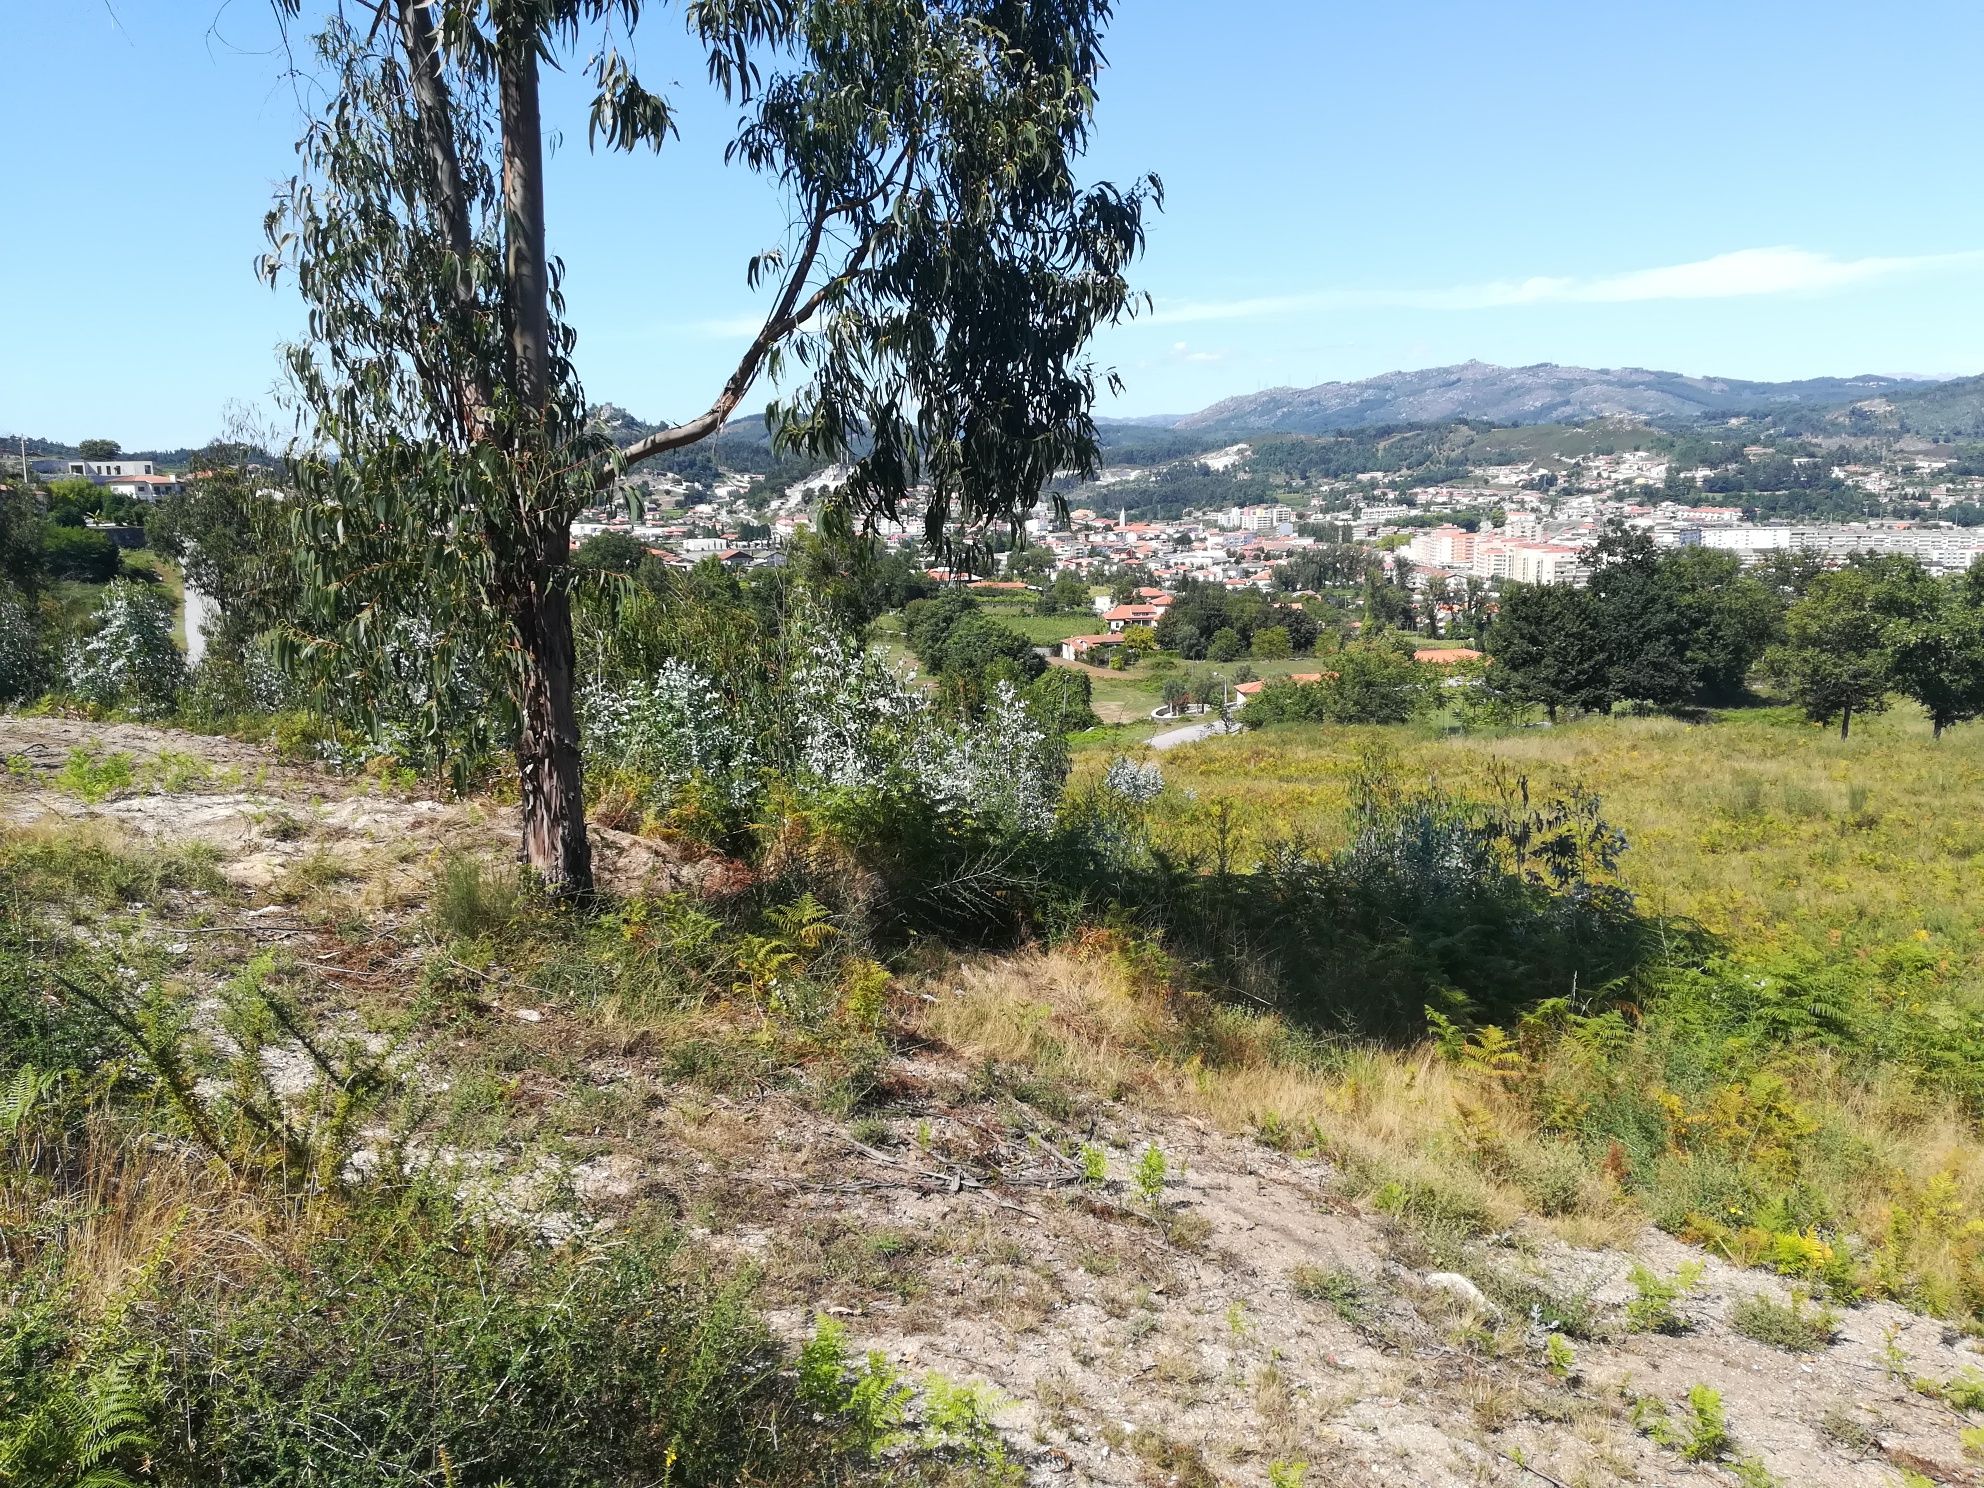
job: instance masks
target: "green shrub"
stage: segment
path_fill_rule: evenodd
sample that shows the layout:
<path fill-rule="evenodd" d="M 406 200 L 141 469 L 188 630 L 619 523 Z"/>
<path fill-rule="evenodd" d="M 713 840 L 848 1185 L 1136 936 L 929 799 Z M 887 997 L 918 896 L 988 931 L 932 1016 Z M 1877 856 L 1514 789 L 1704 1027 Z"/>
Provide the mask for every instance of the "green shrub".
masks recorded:
<path fill-rule="evenodd" d="M 1357 1326 L 1370 1315 L 1371 1303 L 1363 1285 L 1354 1274 L 1344 1269 L 1297 1265 L 1290 1274 L 1291 1286 L 1297 1298 L 1327 1303 L 1347 1322 Z"/>
<path fill-rule="evenodd" d="M 108 586 L 94 616 L 94 632 L 71 643 L 66 659 L 66 686 L 77 699 L 94 707 L 120 710 L 145 718 L 170 712 L 185 678 L 184 664 L 173 640 L 173 610 L 168 598 L 156 590 L 120 580 Z"/>
<path fill-rule="evenodd" d="M 1689 1324 L 1680 1316 L 1674 1304 L 1698 1285 L 1705 1266 L 1699 1262 L 1688 1262 L 1679 1268 L 1673 1278 L 1664 1278 L 1636 1261 L 1628 1274 L 1636 1295 L 1626 1305 L 1626 1325 L 1631 1332 L 1678 1334 L 1687 1331 Z"/>
<path fill-rule="evenodd" d="M 92 583 L 107 583 L 117 575 L 122 561 L 120 551 L 112 539 L 103 533 L 85 528 L 50 524 L 42 530 L 41 549 L 43 572 L 51 579 Z"/>
<path fill-rule="evenodd" d="M 553 1252 L 419 1212 L 348 1219 L 339 1234 L 212 1298 L 183 1297 L 154 1325 L 168 1419 L 187 1425 L 159 1444 L 159 1464 L 167 1480 L 305 1484 L 323 1488 L 450 1482 L 564 1488 L 635 1482 L 709 1485 L 791 1478 L 832 1461 L 842 1449 L 832 1425 L 813 1423 L 780 1380 L 781 1359 L 745 1306 L 743 1291 L 696 1271 L 668 1240 L 645 1236 L 602 1249 Z"/>
<path fill-rule="evenodd" d="M 1804 1299 L 1795 1295 L 1789 1303 L 1782 1303 L 1762 1294 L 1754 1294 L 1740 1300 L 1730 1311 L 1730 1325 L 1738 1332 L 1756 1341 L 1792 1352 L 1815 1352 L 1828 1346 L 1837 1334 L 1838 1315 L 1824 1306 L 1808 1306 Z"/>
<path fill-rule="evenodd" d="M 497 934 L 512 924 L 526 901 L 521 876 L 490 869 L 471 857 L 460 856 L 446 860 L 436 883 L 431 911 L 436 927 L 446 939 L 470 940 Z"/>

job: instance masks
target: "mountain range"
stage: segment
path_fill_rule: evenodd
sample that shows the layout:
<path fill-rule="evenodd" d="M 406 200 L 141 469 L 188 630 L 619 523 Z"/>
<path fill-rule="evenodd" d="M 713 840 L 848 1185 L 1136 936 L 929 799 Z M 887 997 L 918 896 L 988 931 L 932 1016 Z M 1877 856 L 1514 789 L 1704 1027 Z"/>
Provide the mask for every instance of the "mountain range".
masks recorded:
<path fill-rule="evenodd" d="M 1358 381 L 1326 383 L 1307 388 L 1280 387 L 1226 399 L 1191 414 L 1119 421 L 1124 424 L 1209 434 L 1277 432 L 1323 434 L 1385 424 L 1432 423 L 1467 417 L 1502 424 L 1570 423 L 1607 416 L 1645 420 L 1840 410 L 1864 405 L 1876 426 L 1897 426 L 1889 411 L 1938 393 L 1958 392 L 1935 401 L 1936 423 L 1962 426 L 1917 432 L 1968 432 L 1984 413 L 1984 378 L 1951 383 L 1875 375 L 1769 382 L 1706 377 L 1638 368 L 1595 369 L 1544 363 L 1512 369 L 1474 360 L 1456 366 L 1393 372 Z"/>

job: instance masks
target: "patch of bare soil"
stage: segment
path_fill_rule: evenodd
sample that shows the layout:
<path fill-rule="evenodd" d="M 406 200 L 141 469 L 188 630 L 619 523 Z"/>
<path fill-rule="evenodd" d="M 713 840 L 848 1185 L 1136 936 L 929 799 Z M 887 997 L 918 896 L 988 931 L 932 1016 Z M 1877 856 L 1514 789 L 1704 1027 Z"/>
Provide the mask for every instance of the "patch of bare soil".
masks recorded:
<path fill-rule="evenodd" d="M 483 971 L 455 1026 L 410 1054 L 438 1093 L 472 1065 L 496 1072 L 502 1124 L 468 1156 L 499 1204 L 555 1238 L 656 1213 L 762 1276 L 760 1299 L 787 1336 L 803 1336 L 822 1312 L 842 1319 L 856 1347 L 879 1349 L 912 1379 L 929 1370 L 994 1386 L 1011 1449 L 1033 1482 L 1108 1485 L 1362 1485 L 1766 1483 L 1887 1488 L 1906 1470 L 1945 1484 L 1980 1483 L 1959 1436 L 1969 1419 L 1918 1381 L 1948 1381 L 1984 1364 L 1970 1341 L 1887 1303 L 1846 1309 L 1830 1344 L 1793 1354 L 1738 1333 L 1730 1314 L 1749 1295 L 1790 1296 L 1783 1281 L 1723 1264 L 1650 1230 L 1632 1255 L 1512 1232 L 1474 1248 L 1467 1278 L 1437 1277 L 1422 1244 L 1389 1215 L 1361 1210 L 1328 1164 L 1113 1102 L 1071 1110 L 1032 1099 L 942 1048 L 906 1040 L 872 1115 L 856 1123 L 822 1115 L 823 1092 L 806 1069 L 715 1079 L 686 1056 L 692 1045 L 752 1049 L 752 1033 L 713 1014 L 669 1028 L 610 1027 L 534 988 Z M 363 873 L 414 873 L 411 858 L 447 844 L 500 856 L 509 838 L 503 813 L 379 794 L 225 743 L 170 731 L 0 719 L 0 754 L 27 760 L 0 783 L 0 817 L 16 823 L 87 821 L 146 840 L 205 840 L 251 897 L 321 851 Z M 330 1013 L 397 995 L 420 973 L 407 900 L 385 896 L 368 940 L 277 907 L 242 911 L 250 940 L 280 939 L 320 977 Z M 184 789 L 145 788 L 90 806 L 50 783 L 73 748 L 198 755 L 213 775 Z M 1690 1388 L 1719 1391 L 1732 1447 L 1697 1463 L 1636 1426 L 1631 1401 L 1654 1398 L 1685 1435 Z M 1680 1305 L 1685 1332 L 1630 1334 L 1623 1321 L 1635 1258 L 1664 1275 L 1699 1260 L 1704 1278 Z M 603 853 L 639 884 L 721 883 L 736 866 L 692 862 L 666 846 L 603 832 Z M 1585 1316 L 1584 1335 L 1551 1349 L 1545 1306 Z M 1101 1181 L 1068 1154 L 1085 1141 L 1106 1155 Z M 1151 1147 L 1166 1159 L 1161 1188 L 1136 1170 Z"/>

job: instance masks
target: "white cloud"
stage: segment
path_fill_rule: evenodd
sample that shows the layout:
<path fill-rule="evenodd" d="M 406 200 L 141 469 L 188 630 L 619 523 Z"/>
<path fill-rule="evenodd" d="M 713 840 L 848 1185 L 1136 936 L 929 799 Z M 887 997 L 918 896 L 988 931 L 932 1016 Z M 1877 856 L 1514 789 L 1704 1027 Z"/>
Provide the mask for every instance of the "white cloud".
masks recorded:
<path fill-rule="evenodd" d="M 1984 263 L 1984 251 L 1843 259 L 1791 246 L 1738 250 L 1687 263 L 1585 278 L 1541 276 L 1427 290 L 1330 290 L 1225 301 L 1161 303 L 1148 323 L 1175 324 L 1258 318 L 1323 310 L 1385 308 L 1435 310 L 1471 310 L 1554 303 L 1613 303 L 1716 299 L 1830 291 L 1908 274 Z"/>
<path fill-rule="evenodd" d="M 1224 361 L 1227 355 L 1225 351 L 1194 350 L 1188 342 L 1180 340 L 1172 348 L 1172 356 L 1175 360 L 1192 363 L 1216 363 Z"/>

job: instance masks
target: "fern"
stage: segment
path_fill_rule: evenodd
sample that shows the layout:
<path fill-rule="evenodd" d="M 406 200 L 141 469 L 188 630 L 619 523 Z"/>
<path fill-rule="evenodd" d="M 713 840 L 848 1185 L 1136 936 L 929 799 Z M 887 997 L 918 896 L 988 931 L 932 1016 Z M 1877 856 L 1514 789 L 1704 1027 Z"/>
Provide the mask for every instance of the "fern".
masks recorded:
<path fill-rule="evenodd" d="M 48 1488 L 138 1488 L 138 1480 L 124 1464 L 147 1457 L 153 1446 L 149 1423 L 153 1401 L 143 1353 L 133 1351 L 113 1357 L 92 1370 L 72 1369 L 56 1376 L 48 1393 L 27 1413 L 0 1425 L 0 1481 L 38 1484 Z"/>
<path fill-rule="evenodd" d="M 57 1092 L 69 1077 L 68 1072 L 38 1070 L 33 1064 L 25 1064 L 16 1070 L 0 1095 L 0 1134 L 11 1136 L 19 1133 L 27 1124 L 38 1108 Z"/>

